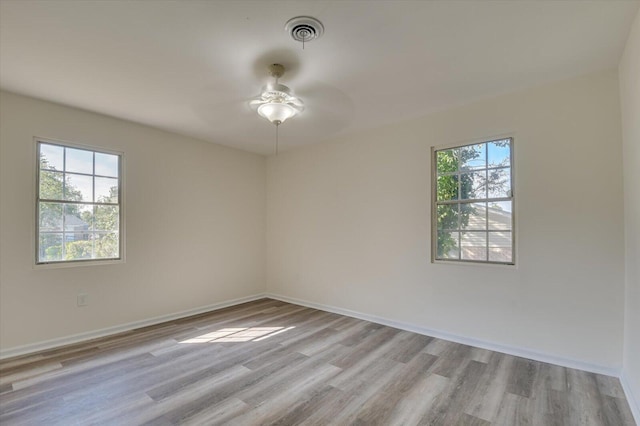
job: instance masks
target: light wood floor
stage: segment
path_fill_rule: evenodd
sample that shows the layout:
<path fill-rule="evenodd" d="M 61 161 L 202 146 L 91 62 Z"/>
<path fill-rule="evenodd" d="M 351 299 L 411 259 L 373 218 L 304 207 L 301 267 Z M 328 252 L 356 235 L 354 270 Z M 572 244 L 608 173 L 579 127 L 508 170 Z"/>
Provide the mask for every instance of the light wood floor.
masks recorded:
<path fill-rule="evenodd" d="M 0 363 L 0 425 L 158 425 L 269 424 L 292 425 L 414 425 L 634 425 L 633 419 L 617 378 L 583 372 L 454 343 L 351 318 L 268 299 L 263 300 L 24 357 L 10 359 Z"/>

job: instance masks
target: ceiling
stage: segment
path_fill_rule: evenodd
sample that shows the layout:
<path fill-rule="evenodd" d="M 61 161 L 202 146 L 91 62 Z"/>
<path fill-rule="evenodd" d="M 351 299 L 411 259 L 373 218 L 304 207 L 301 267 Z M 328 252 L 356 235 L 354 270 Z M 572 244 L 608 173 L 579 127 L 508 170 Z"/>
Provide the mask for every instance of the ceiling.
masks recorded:
<path fill-rule="evenodd" d="M 0 88 L 132 121 L 256 153 L 272 154 L 276 129 L 248 107 L 247 101 L 259 94 L 261 86 L 268 82 L 267 64 L 278 62 L 288 67 L 280 82 L 289 85 L 306 104 L 306 112 L 280 126 L 280 149 L 286 149 L 417 116 L 483 98 L 617 66 L 626 39 L 640 2 L 623 0 L 577 1 L 385 1 L 381 0 L 303 1 L 124 1 L 0 0 Z M 324 22 L 325 36 L 304 46 L 292 40 L 284 30 L 285 21 L 297 15 L 310 15 Z"/>

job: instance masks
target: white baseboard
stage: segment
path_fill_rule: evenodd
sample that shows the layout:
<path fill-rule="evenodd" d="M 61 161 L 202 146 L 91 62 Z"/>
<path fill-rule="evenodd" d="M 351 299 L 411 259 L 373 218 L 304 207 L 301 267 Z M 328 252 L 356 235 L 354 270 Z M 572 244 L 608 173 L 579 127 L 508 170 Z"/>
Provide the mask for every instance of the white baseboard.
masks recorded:
<path fill-rule="evenodd" d="M 267 297 L 261 293 L 254 295 L 235 299 L 204 306 L 148 319 L 142 320 L 96 330 L 30 344 L 2 350 L 0 350 L 0 359 L 4 359 L 36 352 L 107 336 L 139 328 L 203 313 L 220 309 L 256 300 Z"/>
<path fill-rule="evenodd" d="M 308 301 L 272 293 L 267 293 L 266 297 L 325 311 L 348 316 L 388 326 L 433 337 L 480 348 L 543 362 L 609 376 L 620 377 L 620 369 L 566 358 L 539 352 L 526 348 L 522 348 L 486 341 L 427 328 L 413 324 L 398 321 L 337 307 Z"/>
<path fill-rule="evenodd" d="M 635 420 L 638 425 L 640 425 L 640 399 L 638 399 L 639 395 L 635 394 L 633 389 L 630 384 L 624 371 L 624 369 L 620 376 L 620 380 L 629 405 Z"/>

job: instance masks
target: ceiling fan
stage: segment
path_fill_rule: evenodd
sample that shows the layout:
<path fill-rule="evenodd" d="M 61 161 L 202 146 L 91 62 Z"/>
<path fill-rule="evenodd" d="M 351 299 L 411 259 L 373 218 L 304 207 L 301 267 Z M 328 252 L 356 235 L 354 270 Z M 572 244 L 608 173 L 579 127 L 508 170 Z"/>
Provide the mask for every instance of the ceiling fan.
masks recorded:
<path fill-rule="evenodd" d="M 277 126 L 283 123 L 288 119 L 293 117 L 300 113 L 304 110 L 304 104 L 302 100 L 294 95 L 292 90 L 288 87 L 278 82 L 279 78 L 284 75 L 285 69 L 283 65 L 279 64 L 271 64 L 269 67 L 269 73 L 276 81 L 268 84 L 262 88 L 261 94 L 249 103 L 251 107 L 255 108 L 258 114 L 273 124 Z"/>
<path fill-rule="evenodd" d="M 292 89 L 278 81 L 285 74 L 285 66 L 280 63 L 271 63 L 268 67 L 268 74 L 275 80 L 263 86 L 259 95 L 248 102 L 249 106 L 259 115 L 276 126 L 276 155 L 278 151 L 278 129 L 281 124 L 303 112 L 308 106 L 308 113 L 313 119 L 304 121 L 305 134 L 312 133 L 320 129 L 326 132 L 326 128 L 344 128 L 354 114 L 353 102 L 350 98 L 338 89 L 325 83 L 311 80 L 305 80 L 299 92 L 303 95 L 304 101 L 294 93 Z M 322 36 L 324 32 L 324 27 L 321 22 L 314 18 L 307 16 L 301 16 L 291 19 L 285 24 L 285 29 L 294 41 L 303 43 L 308 43 Z"/>

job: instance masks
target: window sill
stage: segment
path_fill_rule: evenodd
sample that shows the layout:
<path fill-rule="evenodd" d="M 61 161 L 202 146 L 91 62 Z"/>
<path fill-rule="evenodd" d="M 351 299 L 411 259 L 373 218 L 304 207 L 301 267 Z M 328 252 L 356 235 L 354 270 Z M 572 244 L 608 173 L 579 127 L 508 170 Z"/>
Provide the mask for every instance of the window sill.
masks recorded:
<path fill-rule="evenodd" d="M 430 262 L 433 264 L 459 265 L 468 266 L 493 267 L 508 269 L 519 269 L 515 263 L 509 263 L 487 262 L 482 262 L 458 260 L 435 260 L 435 259 Z"/>
<path fill-rule="evenodd" d="M 125 263 L 124 257 L 119 259 L 92 260 L 69 261 L 63 262 L 39 263 L 34 265 L 34 269 L 50 269 L 71 268 L 76 267 L 95 266 L 108 265 L 121 264 Z"/>

